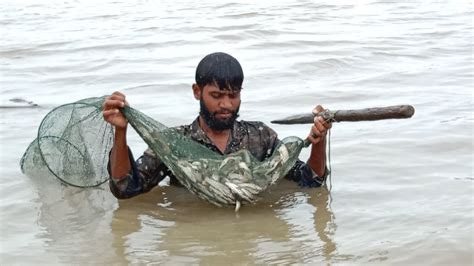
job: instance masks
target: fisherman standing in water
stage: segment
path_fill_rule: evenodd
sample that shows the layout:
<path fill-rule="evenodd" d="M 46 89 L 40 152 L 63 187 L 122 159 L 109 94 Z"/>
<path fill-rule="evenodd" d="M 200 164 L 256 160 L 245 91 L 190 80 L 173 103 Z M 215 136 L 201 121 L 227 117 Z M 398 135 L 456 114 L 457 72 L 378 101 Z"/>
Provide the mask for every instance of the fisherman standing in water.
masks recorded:
<path fill-rule="evenodd" d="M 241 99 L 240 95 L 244 77 L 242 69 L 238 61 L 233 57 L 224 53 L 214 53 L 208 55 L 201 60 L 197 67 L 195 78 L 197 82 L 191 86 L 195 99 L 200 101 L 200 110 L 199 115 L 191 124 L 178 127 L 178 131 L 215 152 L 224 155 L 230 154 L 246 148 L 257 159 L 262 161 L 269 157 L 280 142 L 275 131 L 261 122 L 237 121 Z M 115 127 L 114 144 L 109 157 L 110 188 L 113 194 L 120 199 L 129 198 L 149 191 L 168 175 L 170 179 L 170 183 L 180 185 L 168 168 L 151 149 L 147 149 L 139 159 L 135 161 L 130 150 L 127 145 L 126 136 L 128 122 L 119 109 L 126 105 L 125 95 L 119 92 L 115 92 L 103 102 L 103 115 L 105 120 Z M 310 131 L 308 139 L 312 144 L 311 152 L 307 163 L 298 160 L 285 178 L 295 181 L 302 187 L 318 187 L 323 184 L 328 173 L 326 166 L 326 134 L 331 125 L 320 117 L 316 117 Z M 324 110 L 321 106 L 317 106 L 312 112 L 316 113 Z"/>

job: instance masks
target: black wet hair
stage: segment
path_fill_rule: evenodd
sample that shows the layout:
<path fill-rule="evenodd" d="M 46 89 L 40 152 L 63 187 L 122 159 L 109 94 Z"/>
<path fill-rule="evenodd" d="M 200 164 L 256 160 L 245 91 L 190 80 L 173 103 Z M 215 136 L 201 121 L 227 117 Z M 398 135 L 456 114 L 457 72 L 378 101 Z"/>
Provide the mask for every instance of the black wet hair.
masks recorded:
<path fill-rule="evenodd" d="M 216 85 L 221 90 L 241 90 L 244 77 L 243 71 L 239 62 L 235 58 L 228 54 L 220 52 L 216 52 L 205 56 L 199 63 L 196 69 L 195 81 L 198 86 L 202 88 L 207 85 Z"/>

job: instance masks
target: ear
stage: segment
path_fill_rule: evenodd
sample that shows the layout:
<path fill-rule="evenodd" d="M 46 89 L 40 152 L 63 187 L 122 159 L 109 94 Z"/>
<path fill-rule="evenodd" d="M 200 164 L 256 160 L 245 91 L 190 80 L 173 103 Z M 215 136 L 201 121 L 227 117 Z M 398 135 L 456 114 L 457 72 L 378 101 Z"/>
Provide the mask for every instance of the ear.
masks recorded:
<path fill-rule="evenodd" d="M 193 93 L 196 100 L 201 100 L 202 95 L 202 91 L 200 87 L 200 86 L 196 85 L 198 84 L 193 84 L 192 87 Z"/>

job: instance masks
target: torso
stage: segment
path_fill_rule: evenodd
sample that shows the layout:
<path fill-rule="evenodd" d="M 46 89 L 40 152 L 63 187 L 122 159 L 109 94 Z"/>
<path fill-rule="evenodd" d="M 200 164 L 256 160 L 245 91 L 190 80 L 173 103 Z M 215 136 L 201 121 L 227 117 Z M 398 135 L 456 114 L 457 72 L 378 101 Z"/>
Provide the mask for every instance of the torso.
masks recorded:
<path fill-rule="evenodd" d="M 279 141 L 276 132 L 261 122 L 247 121 L 236 121 L 233 128 L 230 131 L 227 138 L 211 138 L 200 128 L 198 120 L 197 118 L 192 124 L 178 127 L 178 131 L 205 146 L 211 150 L 223 155 L 232 153 L 244 149 L 249 150 L 257 159 L 261 161 L 267 158 L 273 151 Z"/>

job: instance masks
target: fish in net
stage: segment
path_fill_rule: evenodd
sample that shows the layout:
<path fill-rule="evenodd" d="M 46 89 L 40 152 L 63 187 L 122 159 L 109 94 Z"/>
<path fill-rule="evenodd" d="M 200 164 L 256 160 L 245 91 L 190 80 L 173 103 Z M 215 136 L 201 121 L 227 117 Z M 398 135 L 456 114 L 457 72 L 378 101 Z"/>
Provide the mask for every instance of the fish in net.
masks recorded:
<path fill-rule="evenodd" d="M 139 111 L 127 106 L 122 111 L 130 124 L 140 136 L 186 188 L 201 198 L 218 206 L 235 205 L 237 210 L 241 204 L 255 203 L 266 189 L 288 173 L 295 163 L 301 150 L 308 143 L 297 137 L 288 137 L 281 140 L 271 156 L 263 161 L 259 161 L 246 149 L 227 155 L 218 154 L 182 134 L 175 128 L 167 127 Z M 78 187 L 92 187 L 101 185 L 109 179 L 107 168 L 109 152 L 113 145 L 114 130 L 112 126 L 103 120 L 102 107 L 105 97 L 97 97 L 85 99 L 72 103 L 59 106 L 47 114 L 40 124 L 36 139 L 30 144 L 20 162 L 22 172 L 30 176 L 47 175 L 56 177 L 66 184 Z"/>

